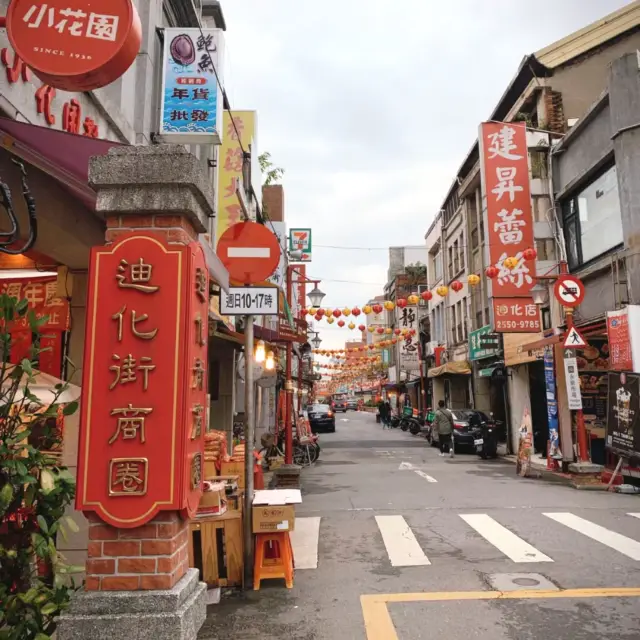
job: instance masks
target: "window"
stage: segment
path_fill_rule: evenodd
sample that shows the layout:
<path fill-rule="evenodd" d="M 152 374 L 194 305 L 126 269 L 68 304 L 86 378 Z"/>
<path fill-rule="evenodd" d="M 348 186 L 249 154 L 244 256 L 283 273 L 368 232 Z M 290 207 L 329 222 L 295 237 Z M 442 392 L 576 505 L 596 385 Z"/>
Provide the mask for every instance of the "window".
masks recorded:
<path fill-rule="evenodd" d="M 458 274 L 460 270 L 460 255 L 459 242 L 460 241 L 456 240 L 453 245 L 454 261 L 454 275 Z"/>
<path fill-rule="evenodd" d="M 542 322 L 542 326 L 543 330 L 550 329 L 552 325 L 551 320 L 551 312 L 549 307 L 543 307 L 541 310 Z"/>
<path fill-rule="evenodd" d="M 453 267 L 453 247 L 449 247 L 448 250 L 448 270 L 449 278 L 452 278 L 454 274 Z"/>
<path fill-rule="evenodd" d="M 601 255 L 624 242 L 617 179 L 617 172 L 614 165 L 574 197 L 564 202 L 562 206 L 565 240 L 570 268 L 575 268 Z"/>
<path fill-rule="evenodd" d="M 442 252 L 438 251 L 434 258 L 434 263 L 435 283 L 442 278 L 442 267 L 443 269 L 442 260 Z"/>
<path fill-rule="evenodd" d="M 456 308 L 455 304 L 450 307 L 451 313 L 451 323 L 450 327 L 451 333 L 451 343 L 454 344 L 458 343 L 456 332 L 457 325 L 456 320 Z"/>
<path fill-rule="evenodd" d="M 465 266 L 465 253 L 464 238 L 464 234 L 462 233 L 460 237 L 460 266 L 461 270 L 464 270 Z"/>
<path fill-rule="evenodd" d="M 456 334 L 458 342 L 462 342 L 464 338 L 463 337 L 463 318 L 462 303 L 463 302 L 459 301 L 456 303 L 457 313 L 456 312 L 458 322 L 456 326 Z"/>

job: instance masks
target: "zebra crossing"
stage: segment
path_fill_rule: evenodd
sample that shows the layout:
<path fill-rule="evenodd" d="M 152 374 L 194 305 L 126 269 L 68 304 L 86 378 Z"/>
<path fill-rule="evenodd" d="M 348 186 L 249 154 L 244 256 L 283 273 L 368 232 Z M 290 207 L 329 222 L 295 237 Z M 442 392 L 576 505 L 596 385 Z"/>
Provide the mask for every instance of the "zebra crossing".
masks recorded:
<path fill-rule="evenodd" d="M 519 564 L 538 563 L 553 563 L 554 559 L 535 547 L 497 519 L 485 513 L 458 513 L 455 521 L 462 529 L 464 543 L 458 543 L 464 555 L 466 543 L 470 547 L 478 542 L 496 550 L 508 561 Z M 578 534 L 604 546 L 631 560 L 640 561 L 640 523 L 635 523 L 631 518 L 640 519 L 640 513 L 627 513 L 619 517 L 629 519 L 634 538 L 630 537 L 569 512 L 543 512 L 538 515 L 546 532 L 557 526 L 555 533 L 563 532 L 572 535 Z M 391 567 L 427 567 L 438 563 L 437 557 L 430 560 L 429 541 L 419 542 L 419 538 L 403 515 L 370 515 L 376 530 L 371 537 L 381 542 L 381 546 Z M 330 517 L 297 517 L 291 537 L 297 569 L 317 569 L 322 562 L 322 556 L 319 552 L 323 523 L 330 523 Z"/>

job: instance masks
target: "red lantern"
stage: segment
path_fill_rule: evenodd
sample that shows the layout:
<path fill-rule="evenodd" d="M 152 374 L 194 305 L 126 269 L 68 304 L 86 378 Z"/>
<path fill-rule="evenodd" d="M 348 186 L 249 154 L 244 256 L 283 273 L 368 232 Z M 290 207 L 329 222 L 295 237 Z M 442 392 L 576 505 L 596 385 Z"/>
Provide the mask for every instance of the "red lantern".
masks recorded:
<path fill-rule="evenodd" d="M 485 275 L 490 279 L 496 278 L 499 272 L 498 268 L 492 265 L 492 266 L 487 267 L 485 271 Z"/>
<path fill-rule="evenodd" d="M 371 344 L 369 346 L 368 344 L 368 349 L 371 350 L 373 350 L 375 347 L 375 345 Z"/>
<path fill-rule="evenodd" d="M 379 304 L 376 304 L 372 306 L 372 308 L 375 314 L 380 314 L 383 310 L 383 306 Z"/>
<path fill-rule="evenodd" d="M 397 327 L 394 331 L 395 335 L 399 335 L 401 334 L 401 330 L 398 328 Z"/>
<path fill-rule="evenodd" d="M 361 314 L 361 310 L 357 307 L 354 307 L 351 311 L 352 315 L 353 315 L 357 317 Z"/>
<path fill-rule="evenodd" d="M 537 252 L 535 248 L 528 248 L 524 250 L 523 255 L 524 259 L 528 261 L 533 260 L 535 260 L 537 256 Z"/>
<path fill-rule="evenodd" d="M 407 305 L 407 300 L 403 298 L 401 298 L 396 300 L 396 306 L 400 308 L 405 308 Z"/>
<path fill-rule="evenodd" d="M 384 328 L 382 327 L 378 327 L 376 330 L 378 334 L 383 334 L 384 332 Z"/>
<path fill-rule="evenodd" d="M 358 330 L 362 332 L 364 332 L 366 330 L 366 326 L 362 324 L 358 326 Z"/>
<path fill-rule="evenodd" d="M 333 312 L 333 316 L 336 318 L 339 318 L 342 314 L 341 310 L 337 309 L 336 308 Z"/>
<path fill-rule="evenodd" d="M 421 297 L 423 301 L 429 301 L 433 298 L 433 294 L 430 291 L 426 290 L 421 293 L 420 296 Z"/>
<path fill-rule="evenodd" d="M 393 338 L 391 341 L 391 343 L 395 345 L 396 343 L 397 345 L 397 340 L 398 342 L 397 338 Z"/>
<path fill-rule="evenodd" d="M 451 288 L 454 292 L 458 292 L 462 290 L 463 288 L 463 284 L 462 282 L 458 280 L 454 280 L 451 284 L 450 286 Z"/>
<path fill-rule="evenodd" d="M 323 316 L 325 315 L 325 309 L 321 308 L 318 308 L 316 312 L 316 315 Z"/>
<path fill-rule="evenodd" d="M 317 313 L 314 317 L 317 322 L 318 320 L 318 322 L 322 320 L 324 316 L 323 314 Z"/>
<path fill-rule="evenodd" d="M 337 324 L 341 328 L 345 326 L 345 322 L 343 320 L 339 320 Z"/>

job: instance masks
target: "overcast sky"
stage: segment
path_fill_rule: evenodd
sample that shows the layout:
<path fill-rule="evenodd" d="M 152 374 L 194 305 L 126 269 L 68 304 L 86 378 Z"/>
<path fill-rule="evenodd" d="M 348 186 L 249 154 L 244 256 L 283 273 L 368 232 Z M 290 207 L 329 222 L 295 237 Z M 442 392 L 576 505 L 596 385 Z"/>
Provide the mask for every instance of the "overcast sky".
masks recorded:
<path fill-rule="evenodd" d="M 275 164 L 284 168 L 285 214 L 288 226 L 312 227 L 314 246 L 310 275 L 321 279 L 327 307 L 361 306 L 371 297 L 382 292 L 388 264 L 388 246 L 423 244 L 426 230 L 443 201 L 457 169 L 475 140 L 478 124 L 488 116 L 516 72 L 522 58 L 627 4 L 624 0 L 538 0 L 532 3 L 513 0 L 334 0 L 222 0 L 227 25 L 225 83 L 232 109 L 255 109 L 258 113 L 258 144 L 260 152 L 269 151 Z M 334 327 L 322 330 L 323 348 L 341 348 L 352 332 Z M 321 245 L 365 247 L 372 250 L 338 250 Z"/>

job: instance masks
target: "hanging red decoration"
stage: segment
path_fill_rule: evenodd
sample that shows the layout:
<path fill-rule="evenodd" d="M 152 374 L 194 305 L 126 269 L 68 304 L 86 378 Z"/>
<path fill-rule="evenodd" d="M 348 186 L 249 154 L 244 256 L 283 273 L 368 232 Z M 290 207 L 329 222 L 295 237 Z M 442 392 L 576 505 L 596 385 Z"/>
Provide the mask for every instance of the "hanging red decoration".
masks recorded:
<path fill-rule="evenodd" d="M 383 310 L 383 306 L 379 304 L 376 304 L 372 306 L 372 309 L 375 314 L 380 314 Z"/>
<path fill-rule="evenodd" d="M 339 320 L 337 324 L 341 328 L 345 326 L 345 324 L 344 320 Z"/>
<path fill-rule="evenodd" d="M 303 318 L 307 315 L 308 311 L 308 309 L 304 308 L 303 307 L 300 311 L 300 316 Z"/>
<path fill-rule="evenodd" d="M 314 317 L 317 322 L 318 320 L 318 322 L 322 320 L 324 316 L 323 314 L 317 313 Z"/>
<path fill-rule="evenodd" d="M 319 316 L 324 316 L 325 314 L 325 310 L 322 308 L 318 308 L 316 312 L 316 315 Z"/>
<path fill-rule="evenodd" d="M 526 249 L 525 249 L 522 255 L 526 261 L 535 260 L 537 256 L 537 252 L 535 248 L 528 248 Z"/>
<path fill-rule="evenodd" d="M 491 279 L 496 278 L 499 272 L 498 268 L 492 265 L 492 266 L 487 267 L 486 271 L 485 269 L 485 274 L 487 278 Z"/>
<path fill-rule="evenodd" d="M 336 318 L 339 318 L 342 314 L 341 310 L 337 309 L 336 308 L 333 312 L 333 316 Z"/>
<path fill-rule="evenodd" d="M 396 300 L 396 306 L 400 308 L 405 308 L 407 305 L 407 300 L 403 298 L 400 298 Z"/>
<path fill-rule="evenodd" d="M 462 290 L 464 286 L 462 282 L 458 280 L 454 280 L 451 284 L 450 286 L 451 288 L 454 292 L 458 292 Z"/>
<path fill-rule="evenodd" d="M 353 315 L 357 317 L 361 314 L 361 310 L 357 307 L 354 307 L 351 311 L 352 315 Z"/>
<path fill-rule="evenodd" d="M 421 291 L 420 297 L 421 297 L 423 301 L 430 301 L 433 297 L 433 293 L 432 295 L 431 291 L 426 290 L 422 292 Z"/>
<path fill-rule="evenodd" d="M 399 335 L 401 334 L 401 330 L 398 328 L 397 327 L 394 331 L 395 335 Z"/>
<path fill-rule="evenodd" d="M 358 330 L 362 332 L 364 332 L 366 330 L 366 326 L 362 324 L 361 323 L 358 327 Z"/>
<path fill-rule="evenodd" d="M 391 341 L 391 343 L 395 345 L 398 341 L 397 338 L 392 338 Z"/>
<path fill-rule="evenodd" d="M 378 327 L 376 330 L 378 334 L 383 334 L 384 332 L 384 328 L 382 327 Z"/>

